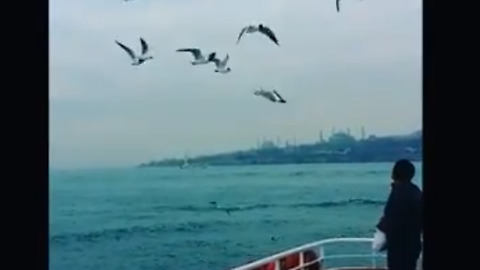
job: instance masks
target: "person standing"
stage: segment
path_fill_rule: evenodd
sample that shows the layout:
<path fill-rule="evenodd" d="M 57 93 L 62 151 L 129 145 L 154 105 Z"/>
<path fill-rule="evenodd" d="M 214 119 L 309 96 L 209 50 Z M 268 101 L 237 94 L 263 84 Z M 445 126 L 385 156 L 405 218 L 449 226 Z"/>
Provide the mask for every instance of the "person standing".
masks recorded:
<path fill-rule="evenodd" d="M 423 194 L 419 187 L 412 182 L 415 172 L 415 167 L 410 161 L 403 159 L 396 162 L 393 168 L 391 176 L 393 181 L 391 185 L 391 190 L 382 217 L 377 225 L 377 229 L 383 232 L 386 237 L 387 264 L 389 270 L 415 270 L 422 248 L 422 242 L 421 237 L 423 230 L 423 198 Z"/>

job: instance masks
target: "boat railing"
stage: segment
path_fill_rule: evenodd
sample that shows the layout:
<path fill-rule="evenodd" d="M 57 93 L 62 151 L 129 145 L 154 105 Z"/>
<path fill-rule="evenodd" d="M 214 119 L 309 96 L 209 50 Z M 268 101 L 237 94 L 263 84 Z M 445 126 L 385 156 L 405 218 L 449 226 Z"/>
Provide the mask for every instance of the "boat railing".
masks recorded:
<path fill-rule="evenodd" d="M 375 252 L 370 248 L 368 252 L 363 254 L 329 254 L 327 246 L 332 244 L 345 243 L 359 243 L 370 244 L 370 247 L 373 241 L 373 238 L 331 238 L 303 245 L 250 263 L 230 270 L 261 270 L 268 269 L 281 270 L 288 269 L 288 270 L 331 269 L 386 269 L 385 265 L 381 266 L 378 264 L 380 258 L 385 258 L 387 254 Z M 364 258 L 369 261 L 368 266 L 361 267 L 353 265 L 348 265 L 348 267 L 334 268 L 324 268 L 324 262 L 326 261 L 342 259 L 352 259 L 354 258 Z M 282 260 L 284 263 L 286 258 L 293 255 L 298 255 L 296 266 L 288 268 L 289 267 L 282 266 Z M 307 258 L 306 254 L 311 251 L 315 252 L 315 258 Z M 266 268 L 266 266 L 273 263 L 275 268 Z"/>

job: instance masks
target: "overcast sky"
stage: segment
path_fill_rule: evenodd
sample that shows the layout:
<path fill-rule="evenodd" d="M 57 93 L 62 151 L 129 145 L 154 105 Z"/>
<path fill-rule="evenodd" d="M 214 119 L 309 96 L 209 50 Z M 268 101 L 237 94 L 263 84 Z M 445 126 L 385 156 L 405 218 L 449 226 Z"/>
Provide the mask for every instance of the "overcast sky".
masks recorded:
<path fill-rule="evenodd" d="M 321 128 L 327 137 L 334 126 L 338 130 L 349 128 L 355 136 L 359 136 L 361 125 L 365 126 L 367 133 L 379 135 L 409 133 L 422 127 L 422 8 L 420 0 L 342 0 L 342 12 L 336 13 L 334 0 L 140 0 L 126 2 L 119 0 L 50 0 L 50 167 L 62 168 L 130 166 L 157 158 L 204 154 L 253 147 L 257 138 L 297 139 L 297 143 L 315 141 Z M 213 65 L 192 67 L 190 54 L 174 52 L 178 47 L 200 47 L 207 52 L 214 51 L 222 58 L 229 53 L 232 72 L 228 74 L 215 74 Z M 143 37 L 151 46 L 154 59 L 140 66 L 132 66 L 128 55 L 113 42 L 118 40 L 138 51 L 140 46 L 139 37 Z M 236 38 L 243 25 L 261 22 L 273 29 L 280 41 L 280 48 L 260 34 L 245 35 L 237 47 Z M 287 104 L 275 104 L 252 94 L 256 86 L 275 87 L 287 100 Z"/>

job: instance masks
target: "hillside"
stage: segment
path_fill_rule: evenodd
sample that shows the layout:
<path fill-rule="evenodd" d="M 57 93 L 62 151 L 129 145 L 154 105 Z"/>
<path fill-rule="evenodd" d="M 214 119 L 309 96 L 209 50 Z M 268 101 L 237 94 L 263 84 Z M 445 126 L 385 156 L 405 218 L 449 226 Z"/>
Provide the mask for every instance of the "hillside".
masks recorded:
<path fill-rule="evenodd" d="M 153 161 L 139 165 L 141 167 L 174 166 L 194 165 L 201 166 L 243 165 L 266 164 L 291 164 L 314 163 L 332 163 L 387 162 L 394 161 L 400 158 L 406 158 L 416 161 L 422 160 L 422 131 L 420 130 L 410 134 L 380 137 L 372 136 L 366 139 L 361 140 L 357 140 L 349 134 L 341 132 L 333 135 L 327 141 L 293 146 L 289 145 L 283 147 L 276 145 L 272 142 L 268 141 L 256 149 L 231 152 L 212 155 L 208 155 L 189 158 L 188 162 L 182 159 L 169 159 L 158 161 Z"/>

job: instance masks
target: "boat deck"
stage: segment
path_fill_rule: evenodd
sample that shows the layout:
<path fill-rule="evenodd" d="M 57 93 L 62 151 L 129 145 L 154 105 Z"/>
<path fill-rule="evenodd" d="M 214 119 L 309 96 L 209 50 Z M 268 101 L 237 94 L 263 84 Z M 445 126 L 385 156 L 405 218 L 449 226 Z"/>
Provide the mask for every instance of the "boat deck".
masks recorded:
<path fill-rule="evenodd" d="M 388 270 L 385 264 L 385 258 L 387 256 L 383 253 L 376 253 L 371 250 L 372 238 L 334 238 L 315 242 L 308 244 L 258 260 L 230 270 Z M 328 246 L 334 244 L 355 244 L 355 243 L 367 246 L 369 252 L 362 254 L 330 254 Z M 421 257 L 417 269 L 421 270 Z M 360 261 L 355 262 L 351 259 L 360 259 Z M 330 263 L 333 261 L 338 262 L 334 264 Z"/>

